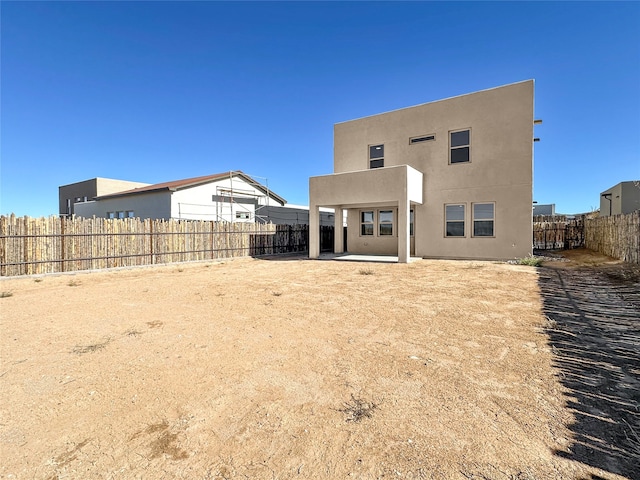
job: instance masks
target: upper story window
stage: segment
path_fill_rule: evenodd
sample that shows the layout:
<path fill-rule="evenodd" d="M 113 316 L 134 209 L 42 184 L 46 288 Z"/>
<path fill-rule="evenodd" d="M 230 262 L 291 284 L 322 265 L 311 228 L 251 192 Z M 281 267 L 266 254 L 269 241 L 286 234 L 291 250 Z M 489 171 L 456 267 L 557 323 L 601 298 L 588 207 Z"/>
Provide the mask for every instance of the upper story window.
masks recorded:
<path fill-rule="evenodd" d="M 466 163 L 470 162 L 470 129 L 450 132 L 450 164 L 461 163 Z"/>
<path fill-rule="evenodd" d="M 369 165 L 370 169 L 384 167 L 384 145 L 382 144 L 380 145 L 373 145 L 369 146 Z"/>

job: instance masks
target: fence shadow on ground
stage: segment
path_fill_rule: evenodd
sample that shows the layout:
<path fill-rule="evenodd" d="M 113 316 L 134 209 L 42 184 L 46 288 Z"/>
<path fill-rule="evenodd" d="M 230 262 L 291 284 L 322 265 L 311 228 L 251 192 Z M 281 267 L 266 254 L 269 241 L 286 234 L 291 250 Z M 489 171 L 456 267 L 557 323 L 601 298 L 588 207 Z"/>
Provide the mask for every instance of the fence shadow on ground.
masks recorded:
<path fill-rule="evenodd" d="M 568 451 L 555 451 L 557 455 L 633 479 L 640 478 L 640 286 L 636 279 L 620 283 L 595 270 L 541 268 L 539 278 L 544 312 L 549 320 L 547 331 L 561 382 L 567 389 L 567 405 L 574 417 L 574 422 L 570 427 L 572 434 L 572 443 Z"/>

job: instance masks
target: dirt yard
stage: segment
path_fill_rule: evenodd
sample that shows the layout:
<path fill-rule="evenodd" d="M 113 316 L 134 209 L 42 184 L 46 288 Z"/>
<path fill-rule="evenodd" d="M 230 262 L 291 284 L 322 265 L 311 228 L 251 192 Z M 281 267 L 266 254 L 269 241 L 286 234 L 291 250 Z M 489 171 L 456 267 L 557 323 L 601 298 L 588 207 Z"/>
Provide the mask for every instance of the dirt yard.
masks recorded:
<path fill-rule="evenodd" d="M 0 479 L 290 479 L 387 478 L 418 479 L 621 479 L 614 471 L 574 455 L 580 413 L 571 407 L 577 400 L 547 333 L 558 325 L 548 317 L 541 293 L 539 269 L 502 263 L 424 260 L 406 265 L 331 261 L 239 259 L 231 261 L 0 280 L 1 345 L 0 356 Z"/>

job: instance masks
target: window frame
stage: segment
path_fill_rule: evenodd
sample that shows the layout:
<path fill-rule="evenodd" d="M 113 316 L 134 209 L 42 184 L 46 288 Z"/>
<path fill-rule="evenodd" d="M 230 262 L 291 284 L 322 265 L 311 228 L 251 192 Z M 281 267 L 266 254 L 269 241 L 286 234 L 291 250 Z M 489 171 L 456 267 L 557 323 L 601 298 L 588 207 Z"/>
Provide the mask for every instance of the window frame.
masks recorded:
<path fill-rule="evenodd" d="M 368 155 L 369 169 L 382 168 L 384 167 L 384 160 L 385 156 L 384 149 L 384 144 L 372 144 L 368 146 Z M 381 156 L 372 157 L 372 149 L 382 149 Z M 381 165 L 376 164 L 381 162 Z M 374 167 L 374 162 L 376 165 Z"/>
<path fill-rule="evenodd" d="M 472 134 L 470 126 L 469 128 L 458 129 L 449 131 L 449 165 L 466 164 L 471 163 L 471 146 Z M 465 144 L 452 146 L 452 135 L 460 132 L 468 132 L 468 142 Z M 452 154 L 454 150 L 461 150 L 467 148 L 467 160 L 461 161 L 452 161 Z"/>
<path fill-rule="evenodd" d="M 471 204 L 471 212 L 472 218 L 471 223 L 472 227 L 472 231 L 471 233 L 473 238 L 495 238 L 495 202 L 475 202 Z M 492 205 L 492 219 L 476 219 L 476 215 L 475 208 L 478 205 Z M 484 235 L 476 233 L 476 222 L 491 222 L 491 235 Z"/>
<path fill-rule="evenodd" d="M 368 237 L 370 236 L 374 236 L 375 230 L 375 222 L 376 214 L 375 216 L 376 210 L 359 210 L 360 223 L 360 227 L 359 232 L 360 236 L 364 236 Z M 371 221 L 365 221 L 364 215 L 370 213 L 371 215 Z M 371 227 L 371 233 L 365 233 L 364 227 L 370 225 Z"/>
<path fill-rule="evenodd" d="M 386 209 L 384 210 L 377 210 L 378 227 L 377 229 L 379 237 L 395 236 L 394 227 L 394 209 Z M 382 220 L 382 213 L 388 214 L 387 213 L 391 215 L 391 220 Z M 382 226 L 390 226 L 390 233 L 382 233 Z"/>
<path fill-rule="evenodd" d="M 466 238 L 466 203 L 453 203 L 449 204 L 444 204 L 444 238 Z M 463 208 L 462 213 L 462 220 L 452 219 L 454 220 L 449 220 L 447 214 L 447 207 L 454 207 L 456 206 L 460 206 Z M 449 235 L 449 228 L 448 230 L 449 223 L 462 223 L 462 235 Z"/>

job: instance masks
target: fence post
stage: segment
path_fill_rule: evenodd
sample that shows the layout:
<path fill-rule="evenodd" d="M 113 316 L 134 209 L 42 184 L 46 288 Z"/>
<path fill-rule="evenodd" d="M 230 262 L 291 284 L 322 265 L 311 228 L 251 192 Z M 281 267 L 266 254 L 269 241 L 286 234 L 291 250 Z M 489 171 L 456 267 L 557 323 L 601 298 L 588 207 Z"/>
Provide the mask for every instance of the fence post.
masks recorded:
<path fill-rule="evenodd" d="M 154 263 L 154 250 L 153 245 L 154 247 L 153 228 L 153 219 L 149 219 L 149 225 L 150 245 L 150 264 L 153 265 Z"/>
<path fill-rule="evenodd" d="M 65 273 L 65 217 L 60 217 L 61 225 L 61 271 Z"/>

